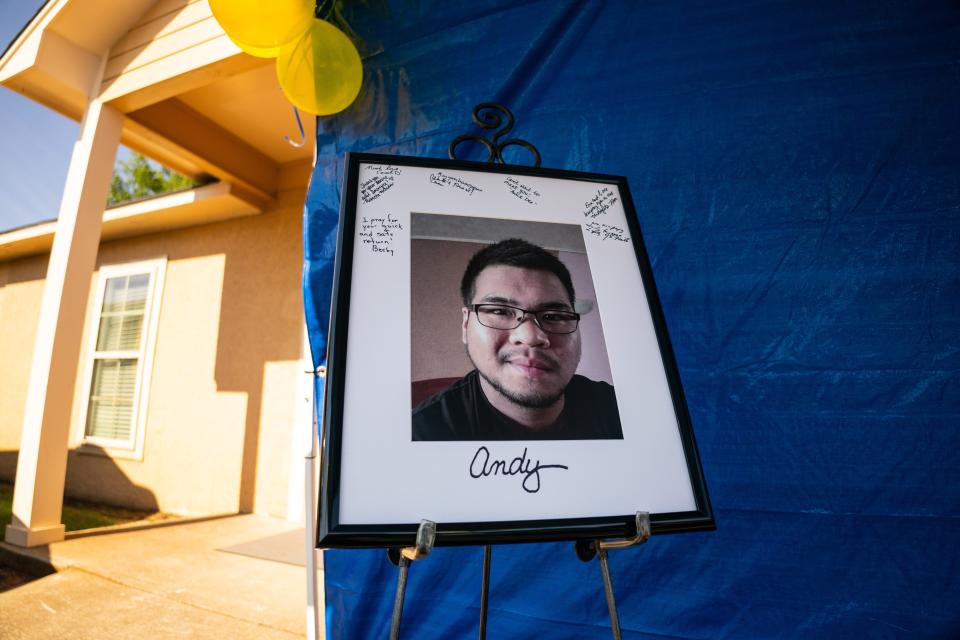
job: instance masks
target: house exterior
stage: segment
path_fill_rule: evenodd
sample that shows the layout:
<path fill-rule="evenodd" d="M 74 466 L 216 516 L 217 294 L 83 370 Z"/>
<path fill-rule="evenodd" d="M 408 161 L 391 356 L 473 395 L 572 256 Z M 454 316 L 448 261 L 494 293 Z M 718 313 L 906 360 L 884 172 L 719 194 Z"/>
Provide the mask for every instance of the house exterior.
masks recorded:
<path fill-rule="evenodd" d="M 205 0 L 49 0 L 0 58 L 0 83 L 81 123 L 57 220 L 0 233 L 0 479 L 15 480 L 14 517 L 5 537 L 12 545 L 35 546 L 62 539 L 61 509 L 63 494 L 120 505 L 197 516 L 252 511 L 295 520 L 301 518 L 305 482 L 303 456 L 313 438 L 300 287 L 302 207 L 313 158 L 314 122 L 305 121 L 307 144 L 297 148 L 283 139 L 297 130 L 293 112 L 276 83 L 273 61 L 243 54 L 220 29 Z M 117 147 L 121 143 L 191 177 L 213 179 L 205 186 L 104 209 Z"/>

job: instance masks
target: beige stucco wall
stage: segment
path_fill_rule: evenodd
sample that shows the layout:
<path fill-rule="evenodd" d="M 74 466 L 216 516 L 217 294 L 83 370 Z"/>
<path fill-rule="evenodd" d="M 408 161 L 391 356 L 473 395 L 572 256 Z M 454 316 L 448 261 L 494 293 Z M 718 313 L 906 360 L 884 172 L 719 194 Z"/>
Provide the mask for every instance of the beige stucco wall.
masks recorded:
<path fill-rule="evenodd" d="M 301 263 L 301 217 L 304 192 L 301 188 L 282 191 L 274 206 L 258 216 L 104 243 L 98 255 L 98 267 L 166 257 L 146 414 L 146 425 L 142 456 L 83 448 L 82 410 L 89 390 L 87 360 L 94 323 L 97 274 L 92 279 L 79 372 L 72 404 L 71 437 L 66 486 L 66 494 L 121 505 L 188 515 L 254 511 L 286 518 L 290 452 L 302 340 Z M 41 268 L 33 267 L 34 279 L 0 287 L 4 329 L 0 338 L 0 356 L 5 364 L 0 374 L 0 450 L 7 451 L 18 442 L 35 326 L 45 260 L 33 259 Z M 0 265 L 0 274 L 27 271 L 28 259 Z M 0 474 L 12 478 L 12 467 L 8 470 L 0 454 Z M 6 315 L 19 339 L 8 336 Z M 16 313 L 8 314 L 11 299 L 16 302 Z M 7 367 L 8 358 L 17 358 L 15 367 Z"/>
<path fill-rule="evenodd" d="M 15 474 L 17 452 L 19 447 L 32 354 L 48 256 L 34 256 L 7 262 L 0 262 L 0 479 L 12 482 Z"/>

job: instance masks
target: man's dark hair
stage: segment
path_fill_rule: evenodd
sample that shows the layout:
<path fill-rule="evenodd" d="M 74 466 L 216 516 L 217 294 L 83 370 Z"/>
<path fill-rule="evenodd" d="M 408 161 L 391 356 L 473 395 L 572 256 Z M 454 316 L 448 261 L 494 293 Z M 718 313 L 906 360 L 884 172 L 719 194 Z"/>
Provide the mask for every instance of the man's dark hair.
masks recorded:
<path fill-rule="evenodd" d="M 487 267 L 501 265 L 549 272 L 557 276 L 569 296 L 571 308 L 574 304 L 575 294 L 570 274 L 566 266 L 558 258 L 541 247 L 521 239 L 511 238 L 494 243 L 478 251 L 470 260 L 463 275 L 461 283 L 461 293 L 464 306 L 470 306 L 475 292 L 475 282 L 480 273 Z"/>

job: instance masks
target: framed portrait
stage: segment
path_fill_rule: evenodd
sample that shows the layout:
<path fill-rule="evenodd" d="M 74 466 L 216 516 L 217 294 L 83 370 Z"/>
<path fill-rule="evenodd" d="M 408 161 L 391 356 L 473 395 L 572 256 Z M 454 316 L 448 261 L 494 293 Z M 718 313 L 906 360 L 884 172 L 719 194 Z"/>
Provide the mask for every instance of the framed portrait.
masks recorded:
<path fill-rule="evenodd" d="M 625 177 L 460 161 L 368 154 L 346 155 L 323 417 L 318 543 L 320 547 L 389 547 L 413 545 L 421 519 L 436 522 L 436 545 L 477 544 L 634 536 L 637 511 L 649 511 L 653 534 L 712 529 L 714 521 L 688 411 L 646 250 Z"/>

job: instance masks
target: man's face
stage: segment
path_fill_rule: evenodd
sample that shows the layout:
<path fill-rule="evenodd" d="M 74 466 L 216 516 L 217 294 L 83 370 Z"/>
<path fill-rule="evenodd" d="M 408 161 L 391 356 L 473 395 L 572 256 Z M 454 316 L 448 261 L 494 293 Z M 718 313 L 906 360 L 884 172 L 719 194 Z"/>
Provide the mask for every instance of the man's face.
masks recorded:
<path fill-rule="evenodd" d="M 470 358 L 484 380 L 507 401 L 523 407 L 548 407 L 560 398 L 578 366 L 581 350 L 579 330 L 569 334 L 548 334 L 537 325 L 532 316 L 526 316 L 522 324 L 513 330 L 492 329 L 479 324 L 474 313 L 463 308 L 462 338 Z M 558 278 L 550 272 L 500 265 L 486 267 L 476 278 L 472 303 L 500 303 L 534 311 L 557 309 L 573 311 L 566 290 Z"/>

